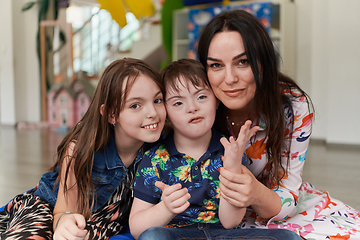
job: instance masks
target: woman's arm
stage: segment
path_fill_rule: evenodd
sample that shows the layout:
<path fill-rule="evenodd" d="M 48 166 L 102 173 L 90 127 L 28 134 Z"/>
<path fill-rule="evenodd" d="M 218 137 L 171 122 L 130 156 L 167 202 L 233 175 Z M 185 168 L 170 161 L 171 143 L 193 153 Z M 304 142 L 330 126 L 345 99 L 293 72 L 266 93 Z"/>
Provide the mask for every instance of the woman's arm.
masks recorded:
<path fill-rule="evenodd" d="M 244 167 L 243 174 L 238 174 L 226 169 L 222 169 L 220 173 L 220 189 L 224 198 L 229 202 L 236 206 L 241 207 L 251 206 L 259 216 L 270 221 L 275 220 L 282 220 L 294 213 L 299 190 L 302 182 L 302 171 L 305 157 L 307 152 L 312 126 L 312 113 L 309 109 L 307 102 L 305 100 L 293 101 L 294 119 L 295 119 L 292 137 L 290 140 L 290 131 L 288 131 L 286 136 L 291 142 L 291 148 L 289 153 L 285 145 L 281 163 L 285 170 L 287 166 L 287 156 L 290 156 L 290 162 L 288 168 L 287 173 L 280 182 L 280 186 L 271 186 L 271 189 L 267 187 L 257 180 L 250 170 Z M 265 152 L 261 152 L 261 159 L 255 159 L 259 162 L 267 160 Z M 285 112 L 287 117 L 290 114 Z M 259 139 L 260 143 L 264 139 Z M 260 147 L 256 147 L 261 151 Z M 253 157 L 248 155 L 249 158 Z"/>
<path fill-rule="evenodd" d="M 129 224 L 131 233 L 136 240 L 144 231 L 151 227 L 162 226 L 166 226 L 177 214 L 182 212 L 188 208 L 190 204 L 187 200 L 190 199 L 190 195 L 185 187 L 183 189 L 180 183 L 170 186 L 158 181 L 154 184 L 163 191 L 162 195 L 163 201 L 156 204 L 152 204 L 144 201 L 135 197 L 133 203 L 129 219 Z"/>
<path fill-rule="evenodd" d="M 54 239 L 62 239 L 64 236 L 66 240 L 72 236 L 77 237 L 82 239 L 87 235 L 87 230 L 85 230 L 86 221 L 82 214 L 77 214 L 76 204 L 77 202 L 77 188 L 75 176 L 73 171 L 73 167 L 70 167 L 67 182 L 68 189 L 64 195 L 64 185 L 65 173 L 70 159 L 73 155 L 75 144 L 71 143 L 68 149 L 60 171 L 60 178 L 59 189 L 57 199 L 53 213 L 54 217 L 53 225 L 54 229 Z"/>

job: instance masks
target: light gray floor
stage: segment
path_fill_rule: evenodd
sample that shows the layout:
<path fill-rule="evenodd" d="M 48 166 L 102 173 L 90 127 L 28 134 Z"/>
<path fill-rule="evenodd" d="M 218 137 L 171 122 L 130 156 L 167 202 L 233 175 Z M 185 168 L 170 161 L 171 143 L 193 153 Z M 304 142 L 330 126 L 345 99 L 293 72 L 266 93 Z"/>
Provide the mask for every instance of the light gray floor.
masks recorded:
<path fill-rule="evenodd" d="M 53 162 L 57 147 L 64 135 L 52 131 L 47 129 L 21 130 L 17 130 L 12 127 L 6 127 L 2 126 L 0 129 L 0 206 L 4 205 L 17 194 L 25 191 L 35 186 L 42 174 L 50 167 Z M 316 187 L 316 189 L 329 191 L 330 195 L 359 210 L 360 210 L 360 146 L 344 146 L 326 145 L 318 141 L 311 141 L 303 173 L 303 179 Z"/>

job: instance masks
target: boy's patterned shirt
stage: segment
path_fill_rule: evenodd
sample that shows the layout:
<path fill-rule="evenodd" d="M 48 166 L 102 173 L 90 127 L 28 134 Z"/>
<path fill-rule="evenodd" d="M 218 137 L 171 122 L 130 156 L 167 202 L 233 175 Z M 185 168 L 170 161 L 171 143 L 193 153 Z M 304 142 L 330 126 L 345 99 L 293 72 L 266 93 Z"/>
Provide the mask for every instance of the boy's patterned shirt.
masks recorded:
<path fill-rule="evenodd" d="M 175 146 L 172 132 L 158 145 L 146 152 L 140 165 L 137 172 L 134 188 L 135 197 L 152 204 L 156 204 L 161 201 L 161 190 L 155 186 L 155 181 L 161 181 L 168 185 L 173 185 L 177 183 L 181 183 L 182 187 L 186 187 L 191 196 L 189 200 L 190 206 L 183 212 L 174 217 L 168 226 L 178 227 L 198 223 L 220 223 L 218 215 L 219 200 L 220 196 L 219 187 L 219 173 L 218 169 L 223 166 L 221 157 L 224 153 L 224 148 L 220 142 L 221 134 L 213 130 L 212 138 L 208 149 L 198 161 L 189 156 L 178 152 Z"/>

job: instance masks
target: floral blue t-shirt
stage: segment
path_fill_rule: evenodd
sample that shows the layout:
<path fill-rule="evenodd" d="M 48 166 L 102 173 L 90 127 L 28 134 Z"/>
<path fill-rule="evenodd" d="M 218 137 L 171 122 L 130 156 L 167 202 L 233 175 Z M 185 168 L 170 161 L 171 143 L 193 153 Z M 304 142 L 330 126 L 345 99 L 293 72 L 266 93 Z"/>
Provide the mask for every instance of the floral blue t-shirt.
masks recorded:
<path fill-rule="evenodd" d="M 218 213 L 220 195 L 219 186 L 219 173 L 218 169 L 223 166 L 221 157 L 224 153 L 224 148 L 220 142 L 221 134 L 213 130 L 212 133 L 212 138 L 207 151 L 203 155 L 198 161 L 185 154 L 178 152 L 175 146 L 173 138 L 173 132 L 169 133 L 167 137 L 156 146 L 145 153 L 137 172 L 134 187 L 134 193 L 135 197 L 152 204 L 156 204 L 161 201 L 161 190 L 155 186 L 155 181 L 161 181 L 168 185 L 173 185 L 177 183 L 181 183 L 183 187 L 186 187 L 191 196 L 189 200 L 190 206 L 183 212 L 174 217 L 168 226 L 179 227 L 197 223 L 214 223 L 220 224 Z M 245 153 L 242 161 L 246 160 Z"/>

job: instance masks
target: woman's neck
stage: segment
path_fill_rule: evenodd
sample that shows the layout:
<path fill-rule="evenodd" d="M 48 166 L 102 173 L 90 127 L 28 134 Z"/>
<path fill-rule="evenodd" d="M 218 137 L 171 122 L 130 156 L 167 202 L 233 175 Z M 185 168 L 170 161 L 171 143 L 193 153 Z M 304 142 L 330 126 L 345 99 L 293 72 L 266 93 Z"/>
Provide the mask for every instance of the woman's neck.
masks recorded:
<path fill-rule="evenodd" d="M 234 110 L 226 109 L 225 114 L 226 117 L 229 122 L 235 136 L 236 138 L 238 134 L 242 125 L 248 120 L 252 120 L 249 116 L 249 110 Z"/>

